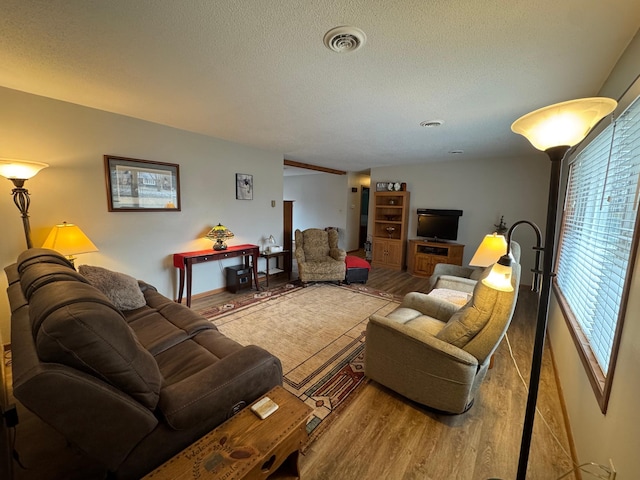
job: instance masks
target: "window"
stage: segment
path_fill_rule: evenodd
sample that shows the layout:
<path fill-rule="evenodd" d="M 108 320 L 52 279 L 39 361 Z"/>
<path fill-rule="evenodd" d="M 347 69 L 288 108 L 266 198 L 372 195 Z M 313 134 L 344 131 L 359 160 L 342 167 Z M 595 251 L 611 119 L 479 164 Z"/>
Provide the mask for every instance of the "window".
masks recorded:
<path fill-rule="evenodd" d="M 639 196 L 640 164 L 640 100 L 636 99 L 626 111 L 613 123 L 606 128 L 571 160 L 558 250 L 556 292 L 597 395 L 602 411 L 606 409 L 626 304 L 628 281 L 635 257 L 636 241 L 635 231 Z"/>

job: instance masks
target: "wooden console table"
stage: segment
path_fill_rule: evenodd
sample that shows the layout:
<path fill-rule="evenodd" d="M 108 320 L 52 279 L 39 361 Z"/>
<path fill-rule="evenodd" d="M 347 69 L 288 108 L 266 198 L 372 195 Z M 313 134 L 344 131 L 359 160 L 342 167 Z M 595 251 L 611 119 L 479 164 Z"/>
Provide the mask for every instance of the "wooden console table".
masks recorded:
<path fill-rule="evenodd" d="M 192 252 L 178 253 L 174 253 L 173 258 L 174 266 L 179 269 L 179 290 L 177 302 L 181 304 L 186 276 L 186 306 L 191 307 L 192 277 L 192 268 L 193 264 L 222 260 L 227 258 L 240 257 L 244 257 L 245 266 L 249 268 L 249 257 L 251 257 L 252 264 L 256 290 L 259 290 L 257 270 L 258 258 L 260 254 L 258 245 L 245 244 L 228 247 L 226 250 L 205 250 Z"/>
<path fill-rule="evenodd" d="M 266 394 L 280 407 L 265 420 L 260 419 L 247 407 L 146 476 L 145 479 L 162 480 L 209 479 L 240 480 L 275 478 L 299 479 L 298 457 L 300 449 L 308 437 L 306 430 L 306 422 L 313 409 L 283 388 L 278 386 Z"/>

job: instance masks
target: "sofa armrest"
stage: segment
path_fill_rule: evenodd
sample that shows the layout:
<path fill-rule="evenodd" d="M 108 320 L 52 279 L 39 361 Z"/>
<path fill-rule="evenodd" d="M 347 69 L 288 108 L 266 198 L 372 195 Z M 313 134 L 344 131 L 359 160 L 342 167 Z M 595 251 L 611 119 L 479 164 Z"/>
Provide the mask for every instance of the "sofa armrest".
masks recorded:
<path fill-rule="evenodd" d="M 346 256 L 346 251 L 342 249 L 335 248 L 331 248 L 329 252 L 329 255 L 334 259 L 340 261 L 344 261 Z"/>
<path fill-rule="evenodd" d="M 433 273 L 433 276 L 450 275 L 460 277 L 469 278 L 475 269 L 471 267 L 465 267 L 457 265 L 440 263 L 435 265 Z"/>
<path fill-rule="evenodd" d="M 454 413 L 461 413 L 466 410 L 473 397 L 474 387 L 479 366 L 476 358 L 461 349 L 438 339 L 426 332 L 411 326 L 391 321 L 384 317 L 372 315 L 367 326 L 365 354 L 365 375 L 387 387 L 414 401 L 438 410 Z"/>
<path fill-rule="evenodd" d="M 170 426 L 177 430 L 188 429 L 214 416 L 221 423 L 234 413 L 234 409 L 241 401 L 247 405 L 274 387 L 282 384 L 282 367 L 279 359 L 260 347 L 250 345 L 233 353 L 187 377 L 162 389 L 160 395 L 159 408 Z"/>
<path fill-rule="evenodd" d="M 373 314 L 369 319 L 369 323 L 367 329 L 367 342 L 370 342 L 370 325 L 372 330 L 378 328 L 387 332 L 387 335 L 393 336 L 402 340 L 407 348 L 416 348 L 421 351 L 423 351 L 423 355 L 433 358 L 440 357 L 460 364 L 461 365 L 473 368 L 475 375 L 475 369 L 478 365 L 478 361 L 474 356 L 455 346 L 441 340 L 426 332 L 408 325 L 392 321 L 381 315 Z M 399 359 L 403 356 L 400 351 Z"/>
<path fill-rule="evenodd" d="M 420 313 L 437 319 L 441 321 L 446 322 L 450 319 L 453 314 L 459 310 L 460 306 L 437 297 L 430 296 L 426 294 L 418 292 L 410 292 L 404 296 L 399 308 L 408 308 L 419 311 Z"/>
<path fill-rule="evenodd" d="M 301 248 L 296 248 L 295 251 L 295 256 L 296 260 L 300 265 L 300 263 L 304 263 L 306 261 L 306 257 L 303 249 Z"/>
<path fill-rule="evenodd" d="M 454 290 L 467 293 L 473 293 L 477 280 L 454 276 L 444 275 L 440 276 L 433 286 L 433 289 L 439 288 Z"/>
<path fill-rule="evenodd" d="M 140 289 L 143 293 L 148 290 L 156 291 L 157 293 L 157 288 L 152 285 L 147 283 L 147 282 L 140 280 L 138 280 L 138 284 Z"/>
<path fill-rule="evenodd" d="M 152 412 L 119 390 L 84 373 L 63 365 L 42 363 L 27 373 L 26 377 L 20 378 L 15 388 L 15 396 L 27 408 L 64 436 L 70 443 L 79 448 L 91 457 L 97 459 L 111 471 L 115 471 L 127 457 L 135 446 L 157 426 L 158 421 Z M 61 392 L 54 396 L 48 394 L 53 391 Z"/>
<path fill-rule="evenodd" d="M 15 397 L 28 409 L 59 432 L 71 443 L 101 462 L 114 472 L 135 446 L 157 426 L 158 421 L 152 412 L 123 392 L 93 376 L 62 364 L 41 362 L 37 355 L 30 327 L 28 308 L 23 308 L 12 316 L 13 387 Z M 87 428 L 88 425 L 100 426 L 102 429 Z"/>
<path fill-rule="evenodd" d="M 433 272 L 430 278 L 430 290 L 436 288 L 447 288 L 439 284 L 439 281 L 442 276 L 450 276 L 464 278 L 470 278 L 473 273 L 476 269 L 475 267 L 466 267 L 450 264 L 440 263 L 435 265 Z"/>

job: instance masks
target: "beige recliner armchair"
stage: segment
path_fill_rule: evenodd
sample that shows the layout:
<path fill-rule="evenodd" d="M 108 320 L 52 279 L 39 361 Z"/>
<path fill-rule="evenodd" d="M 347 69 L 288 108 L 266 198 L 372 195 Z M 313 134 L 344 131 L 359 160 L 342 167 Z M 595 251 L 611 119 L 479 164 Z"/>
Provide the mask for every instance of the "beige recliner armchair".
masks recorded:
<path fill-rule="evenodd" d="M 320 229 L 312 228 L 301 231 L 298 228 L 295 232 L 295 255 L 298 265 L 299 277 L 303 284 L 320 281 L 335 281 L 341 283 L 345 278 L 346 269 L 345 262 L 346 252 L 338 247 L 338 232 L 332 229 L 327 231 Z"/>
<path fill-rule="evenodd" d="M 514 261 L 512 281 L 514 292 L 501 292 L 488 287 L 479 281 L 475 284 L 471 300 L 461 308 L 442 299 L 422 293 L 414 292 L 407 294 L 399 307 L 386 316 L 372 315 L 367 326 L 365 354 L 365 375 L 381 384 L 414 401 L 440 411 L 456 414 L 463 413 L 471 407 L 477 390 L 485 376 L 492 355 L 502 339 L 510 323 L 515 307 L 520 276 L 520 265 Z"/>
<path fill-rule="evenodd" d="M 472 293 L 475 286 L 478 280 L 484 277 L 485 272 L 487 269 L 479 267 L 467 267 L 456 265 L 440 263 L 435 265 L 433 273 L 429 279 L 429 291 L 436 289 L 446 289 L 455 290 L 463 292 Z M 521 248 L 517 242 L 511 240 L 510 253 L 514 260 L 518 263 L 520 262 Z"/>

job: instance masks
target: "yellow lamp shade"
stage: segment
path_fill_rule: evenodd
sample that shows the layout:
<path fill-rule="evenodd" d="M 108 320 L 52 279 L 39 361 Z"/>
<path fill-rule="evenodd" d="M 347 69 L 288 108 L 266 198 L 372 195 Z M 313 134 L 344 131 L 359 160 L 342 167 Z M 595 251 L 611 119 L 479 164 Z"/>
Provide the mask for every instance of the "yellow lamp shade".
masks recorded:
<path fill-rule="evenodd" d="M 479 246 L 470 262 L 471 267 L 472 266 L 486 267 L 495 263 L 502 256 L 506 254 L 507 250 L 507 242 L 504 236 L 494 233 L 485 236 L 483 240 Z"/>
<path fill-rule="evenodd" d="M 95 252 L 99 250 L 77 225 L 64 222 L 65 223 L 54 226 L 41 247 L 55 250 L 69 257 L 77 254 Z"/>
<path fill-rule="evenodd" d="M 35 162 L 20 160 L 2 158 L 0 161 L 0 175 L 8 179 L 22 179 L 24 180 L 29 179 L 36 175 L 40 170 L 49 166 L 48 164 L 40 162 Z"/>
<path fill-rule="evenodd" d="M 614 110 L 618 103 L 613 99 L 601 97 L 593 97 L 568 101 L 542 108 L 523 116 L 514 122 L 511 127 L 512 131 L 522 135 L 529 140 L 534 147 L 540 150 L 545 151 L 552 147 L 563 146 L 571 147 L 579 143 L 599 121 Z"/>

